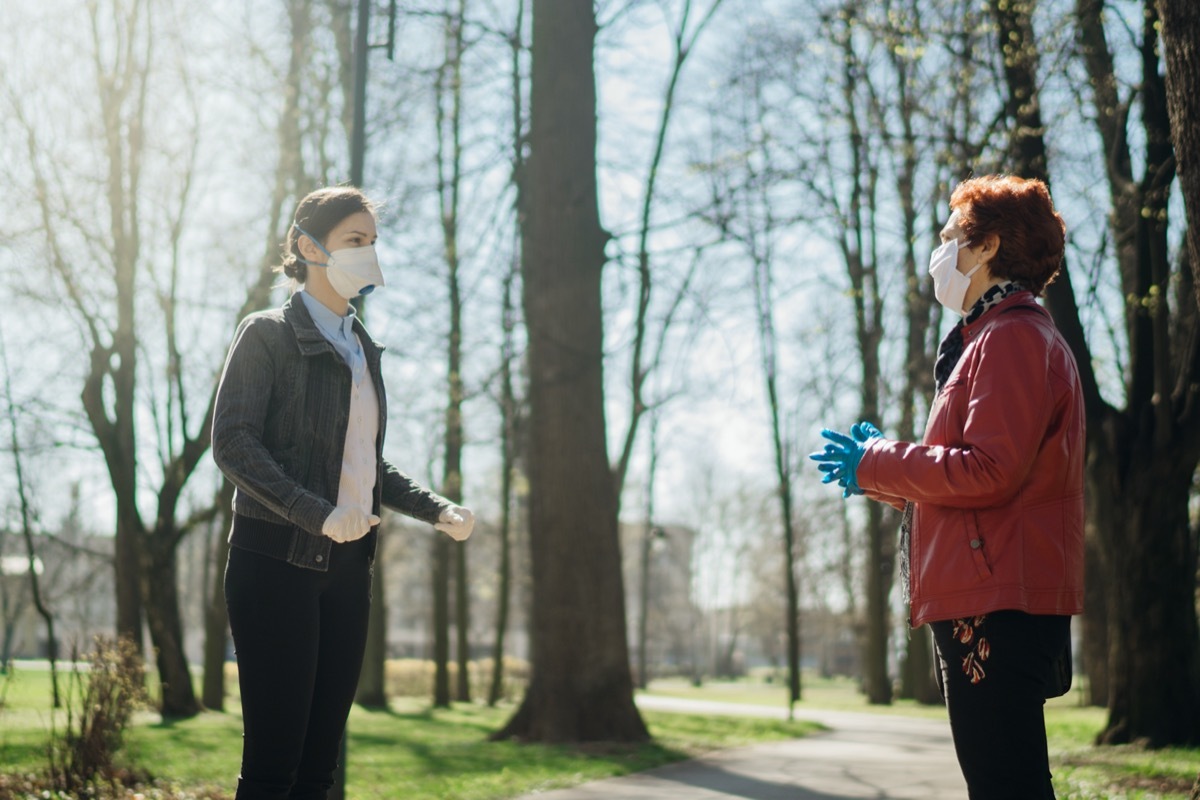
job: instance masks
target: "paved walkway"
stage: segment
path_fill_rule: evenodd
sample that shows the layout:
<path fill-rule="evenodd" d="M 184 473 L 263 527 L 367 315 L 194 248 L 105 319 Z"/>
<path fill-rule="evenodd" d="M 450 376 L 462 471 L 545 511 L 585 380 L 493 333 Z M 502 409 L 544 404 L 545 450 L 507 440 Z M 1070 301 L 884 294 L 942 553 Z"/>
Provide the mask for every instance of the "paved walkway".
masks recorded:
<path fill-rule="evenodd" d="M 876 800 L 964 800 L 967 791 L 954 755 L 947 722 L 869 713 L 797 710 L 797 718 L 818 721 L 830 730 L 803 738 L 726 750 L 645 772 L 527 796 L 521 800 L 685 800 L 842 800 L 869 798 Z M 669 711 L 775 717 L 787 717 L 784 709 L 643 696 L 637 699 L 640 708 Z"/>

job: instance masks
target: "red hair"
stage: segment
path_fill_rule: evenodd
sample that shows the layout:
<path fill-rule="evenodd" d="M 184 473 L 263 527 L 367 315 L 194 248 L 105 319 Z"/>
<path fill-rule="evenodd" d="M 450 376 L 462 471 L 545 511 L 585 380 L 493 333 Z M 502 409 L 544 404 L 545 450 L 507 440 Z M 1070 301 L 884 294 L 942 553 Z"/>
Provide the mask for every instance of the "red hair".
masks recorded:
<path fill-rule="evenodd" d="M 1061 267 L 1065 246 L 1065 223 L 1055 209 L 1047 187 L 1041 180 L 1004 175 L 989 175 L 966 180 L 958 185 L 951 195 L 950 208 L 959 212 L 959 225 L 967 240 L 968 246 L 975 246 L 992 235 L 998 236 L 1000 244 L 995 256 L 988 262 L 988 269 L 994 277 L 1020 282 L 1037 295 L 1056 277 Z"/>

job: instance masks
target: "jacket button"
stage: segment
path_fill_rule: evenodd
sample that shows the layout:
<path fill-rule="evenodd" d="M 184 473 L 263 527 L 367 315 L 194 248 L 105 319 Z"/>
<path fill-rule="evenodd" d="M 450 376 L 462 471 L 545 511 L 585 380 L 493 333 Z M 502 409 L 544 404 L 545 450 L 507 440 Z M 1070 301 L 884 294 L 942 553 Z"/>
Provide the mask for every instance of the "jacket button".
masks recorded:
<path fill-rule="evenodd" d="M 982 540 L 977 538 L 970 541 L 970 547 L 973 549 L 979 549 L 982 545 Z"/>
<path fill-rule="evenodd" d="M 315 556 L 315 561 L 319 563 L 323 561 L 323 556 L 319 554 Z"/>

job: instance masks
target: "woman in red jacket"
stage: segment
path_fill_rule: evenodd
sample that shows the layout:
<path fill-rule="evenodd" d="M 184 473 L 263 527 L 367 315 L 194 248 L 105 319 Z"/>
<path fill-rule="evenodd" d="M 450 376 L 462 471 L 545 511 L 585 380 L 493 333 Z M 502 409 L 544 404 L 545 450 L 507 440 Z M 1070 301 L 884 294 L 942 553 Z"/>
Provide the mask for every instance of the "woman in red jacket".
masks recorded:
<path fill-rule="evenodd" d="M 823 430 L 831 443 L 814 456 L 828 481 L 904 510 L 901 550 L 902 582 L 911 602 L 910 625 L 931 624 L 956 750 L 972 800 L 1053 798 L 1043 715 L 1044 698 L 1065 692 L 1058 678 L 1059 660 L 1069 650 L 1070 616 L 1082 611 L 1083 556 L 1084 410 L 1076 363 L 1046 311 L 1034 301 L 1061 268 L 1066 229 L 1042 181 L 987 175 L 958 185 L 950 201 L 952 212 L 929 263 L 937 300 L 960 319 L 940 346 L 935 368 L 937 392 L 921 444 L 887 440 L 869 423 L 854 425 L 849 435 Z"/>

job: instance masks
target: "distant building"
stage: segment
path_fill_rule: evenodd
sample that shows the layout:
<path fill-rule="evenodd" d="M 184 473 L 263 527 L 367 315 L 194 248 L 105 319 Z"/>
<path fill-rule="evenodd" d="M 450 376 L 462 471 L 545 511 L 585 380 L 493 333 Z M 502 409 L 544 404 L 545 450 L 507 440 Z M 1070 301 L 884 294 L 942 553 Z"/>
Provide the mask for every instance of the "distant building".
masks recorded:
<path fill-rule="evenodd" d="M 693 598 L 693 563 L 696 533 L 689 527 L 669 524 L 655 525 L 648 530 L 646 525 L 621 523 L 620 534 L 627 628 L 631 664 L 637 666 L 644 586 L 646 601 L 646 665 L 650 677 L 668 674 L 692 674 L 702 667 L 703 616 Z"/>
<path fill-rule="evenodd" d="M 78 540 L 60 536 L 40 536 L 36 537 L 35 571 L 44 604 L 53 616 L 59 658 L 67 658 L 90 649 L 93 638 L 98 635 L 112 635 L 115 628 L 115 600 L 111 559 L 112 539 L 108 537 L 82 537 Z M 4 626 L 0 643 L 0 655 L 6 654 L 11 658 L 46 658 L 50 652 L 46 624 L 34 606 L 28 556 L 12 553 L 14 543 L 18 540 L 15 534 L 7 534 L 4 538 L 10 551 L 0 556 L 0 615 Z"/>

